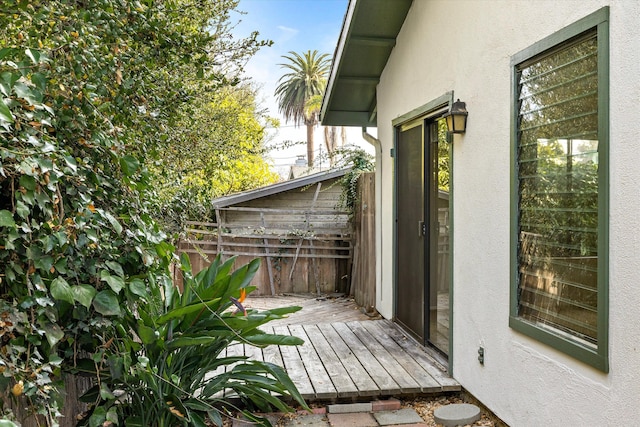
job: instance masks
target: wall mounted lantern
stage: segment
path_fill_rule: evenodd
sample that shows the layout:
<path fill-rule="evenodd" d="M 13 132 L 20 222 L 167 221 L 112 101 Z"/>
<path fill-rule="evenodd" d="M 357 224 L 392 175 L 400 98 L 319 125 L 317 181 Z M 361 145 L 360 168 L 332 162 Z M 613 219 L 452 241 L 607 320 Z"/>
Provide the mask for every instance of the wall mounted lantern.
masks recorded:
<path fill-rule="evenodd" d="M 466 109 L 466 103 L 462 102 L 458 99 L 457 101 L 453 103 L 449 112 L 444 115 L 447 125 L 449 132 L 455 134 L 460 134 L 465 133 L 466 129 L 467 119 L 468 113 Z"/>

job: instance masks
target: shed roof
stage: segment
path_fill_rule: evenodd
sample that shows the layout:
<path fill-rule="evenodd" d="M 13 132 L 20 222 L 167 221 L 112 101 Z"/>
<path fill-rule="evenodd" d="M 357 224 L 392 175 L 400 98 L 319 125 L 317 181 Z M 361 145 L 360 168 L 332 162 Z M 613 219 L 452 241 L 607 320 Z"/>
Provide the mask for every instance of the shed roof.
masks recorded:
<path fill-rule="evenodd" d="M 376 88 L 382 74 L 413 0 L 350 0 L 343 24 L 323 102 L 321 113 L 322 125 L 376 127 Z"/>
<path fill-rule="evenodd" d="M 291 180 L 285 181 L 256 189 L 217 198 L 212 200 L 212 204 L 214 208 L 222 208 L 257 199 L 279 193 L 315 184 L 319 182 L 341 177 L 351 170 L 351 168 L 342 168 L 318 173 Z"/>

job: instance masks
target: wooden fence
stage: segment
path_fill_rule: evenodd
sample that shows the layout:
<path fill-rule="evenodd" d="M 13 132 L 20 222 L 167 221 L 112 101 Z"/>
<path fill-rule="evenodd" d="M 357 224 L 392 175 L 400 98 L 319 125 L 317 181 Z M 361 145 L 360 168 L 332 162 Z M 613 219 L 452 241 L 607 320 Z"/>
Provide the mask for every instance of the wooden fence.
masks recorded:
<path fill-rule="evenodd" d="M 216 209 L 216 222 L 188 222 L 187 237 L 178 243 L 178 250 L 189 255 L 194 273 L 206 268 L 219 253 L 225 258 L 236 256 L 236 268 L 258 257 L 263 261 L 253 282 L 258 288 L 254 295 L 274 295 L 286 293 L 303 293 L 324 294 L 338 292 L 354 295 L 358 304 L 367 308 L 375 306 L 375 226 L 374 173 L 361 175 L 360 182 L 360 200 L 354 217 L 350 219 L 347 212 L 331 209 L 326 206 L 315 208 L 319 186 L 314 199 L 305 207 L 290 207 L 274 208 L 257 205 L 220 207 Z M 176 281 L 181 286 L 181 278 L 178 273 Z"/>
<path fill-rule="evenodd" d="M 216 255 L 221 253 L 223 257 L 237 256 L 236 266 L 242 265 L 255 258 L 259 258 L 263 261 L 254 281 L 257 295 L 273 295 L 285 293 L 315 293 L 348 292 L 350 270 L 353 253 L 350 228 L 339 234 L 318 234 L 311 230 L 293 230 L 287 231 L 270 229 L 266 218 L 272 214 L 316 216 L 323 213 L 316 210 L 290 210 L 261 208 L 257 211 L 252 208 L 232 207 L 217 210 L 219 221 L 215 223 L 189 222 L 188 237 L 180 242 L 179 251 L 189 254 L 194 272 L 199 271 L 207 266 Z M 223 212 L 230 210 L 244 212 L 257 212 L 264 219 L 265 226 L 258 230 L 246 223 L 233 223 L 233 229 L 225 225 Z"/>
<path fill-rule="evenodd" d="M 357 304 L 371 312 L 375 306 L 376 261 L 375 208 L 375 172 L 360 175 L 358 186 L 359 197 L 353 220 L 354 224 L 354 253 L 351 283 L 351 292 Z"/>
<path fill-rule="evenodd" d="M 320 186 L 314 191 L 315 195 L 306 207 L 264 207 L 269 204 L 279 206 L 283 204 L 262 202 L 258 205 L 220 207 L 216 209 L 216 222 L 188 222 L 187 237 L 177 244 L 179 251 L 189 255 L 194 272 L 206 268 L 216 255 L 221 253 L 223 257 L 237 256 L 236 267 L 259 257 L 263 262 L 252 284 L 258 287 L 255 295 L 271 295 L 287 293 L 306 293 L 323 294 L 338 292 L 354 295 L 358 304 L 368 309 L 375 305 L 375 223 L 374 173 L 361 175 L 360 184 L 360 201 L 353 218 L 349 218 L 348 213 L 327 207 L 326 203 L 316 208 Z M 178 273 L 175 281 L 181 286 L 181 278 Z"/>

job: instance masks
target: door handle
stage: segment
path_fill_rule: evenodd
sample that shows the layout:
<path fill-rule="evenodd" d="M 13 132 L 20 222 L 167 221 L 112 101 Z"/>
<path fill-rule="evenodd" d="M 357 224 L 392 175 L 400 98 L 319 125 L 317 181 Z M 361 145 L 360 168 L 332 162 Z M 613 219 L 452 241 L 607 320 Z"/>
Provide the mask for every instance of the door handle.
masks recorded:
<path fill-rule="evenodd" d="M 419 220 L 421 221 L 418 221 L 418 237 L 421 237 L 426 235 L 426 225 L 424 221 L 423 220 Z"/>

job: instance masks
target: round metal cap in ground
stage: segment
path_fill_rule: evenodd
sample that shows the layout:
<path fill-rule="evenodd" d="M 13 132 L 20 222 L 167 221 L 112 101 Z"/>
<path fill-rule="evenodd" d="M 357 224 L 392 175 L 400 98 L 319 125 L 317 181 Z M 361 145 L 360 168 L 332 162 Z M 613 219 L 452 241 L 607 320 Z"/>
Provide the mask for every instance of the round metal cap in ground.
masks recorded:
<path fill-rule="evenodd" d="M 434 420 L 438 423 L 448 427 L 463 426 L 474 422 L 480 419 L 480 410 L 477 406 L 470 404 L 466 404 L 449 404 L 436 409 L 434 412 Z"/>

